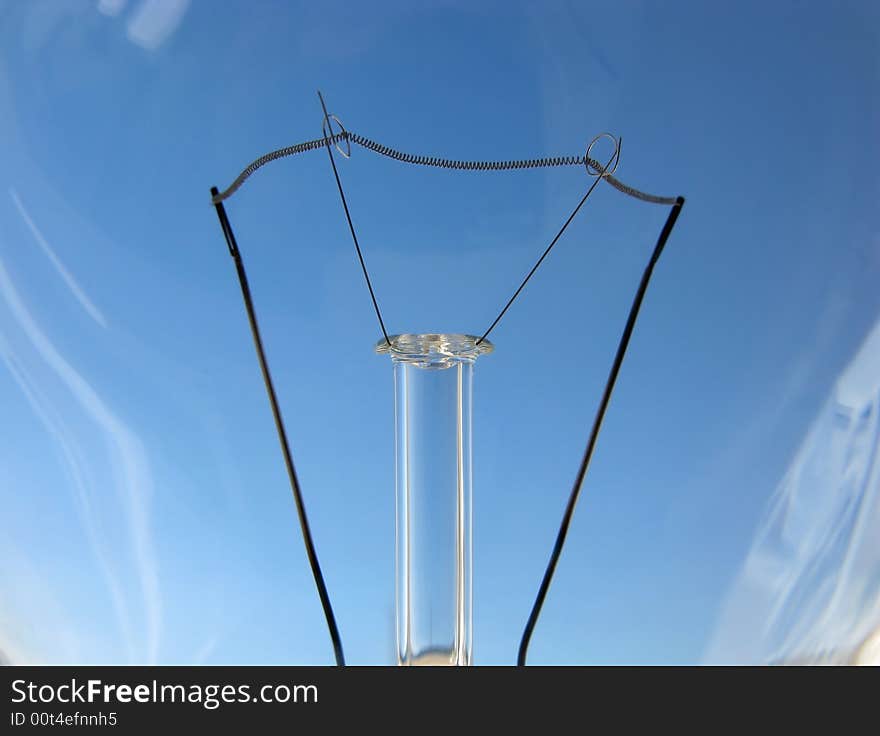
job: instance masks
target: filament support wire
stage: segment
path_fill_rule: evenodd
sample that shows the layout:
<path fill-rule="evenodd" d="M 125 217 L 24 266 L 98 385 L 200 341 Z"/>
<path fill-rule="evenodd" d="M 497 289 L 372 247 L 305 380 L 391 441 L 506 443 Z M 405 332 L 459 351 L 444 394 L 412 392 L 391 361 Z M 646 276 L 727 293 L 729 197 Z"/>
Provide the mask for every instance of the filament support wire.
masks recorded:
<path fill-rule="evenodd" d="M 616 140 L 611 137 L 615 144 L 615 149 L 605 167 L 601 169 L 597 167 L 596 179 L 579 202 L 570 215 L 506 304 L 489 327 L 476 342 L 477 345 L 481 344 L 500 321 L 553 248 L 574 218 L 590 196 L 600 180 L 605 177 L 608 170 L 613 162 L 615 170 L 619 161 L 622 139 Z M 599 138 L 609 134 L 603 134 L 596 137 L 590 145 L 590 149 Z"/>
<path fill-rule="evenodd" d="M 345 130 L 338 118 L 328 114 L 323 97 L 319 90 L 318 94 L 324 117 L 322 124 L 322 131 L 324 135 L 324 140 L 346 219 L 366 283 L 380 327 L 386 342 L 390 346 L 390 341 L 366 265 L 358 240 L 342 185 L 333 155 L 329 136 L 332 131 L 332 121 L 336 121 L 344 134 Z M 350 145 L 347 152 L 343 152 L 335 142 L 334 145 L 344 157 L 350 158 Z"/>

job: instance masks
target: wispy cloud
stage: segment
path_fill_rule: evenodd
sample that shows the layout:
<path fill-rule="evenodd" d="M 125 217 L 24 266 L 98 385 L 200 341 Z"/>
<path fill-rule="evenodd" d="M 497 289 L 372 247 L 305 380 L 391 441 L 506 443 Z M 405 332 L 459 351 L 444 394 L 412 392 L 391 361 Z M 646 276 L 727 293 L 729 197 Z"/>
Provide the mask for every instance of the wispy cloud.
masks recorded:
<path fill-rule="evenodd" d="M 143 0 L 128 22 L 127 27 L 127 35 L 130 40 L 148 50 L 154 50 L 160 46 L 176 31 L 187 11 L 189 4 L 189 0 Z"/>
<path fill-rule="evenodd" d="M 712 661 L 843 662 L 862 660 L 866 646 L 880 630 L 880 580 L 875 573 L 880 567 L 880 325 L 878 321 L 847 368 L 841 373 L 826 404 L 810 428 L 789 469 L 776 490 L 740 572 L 724 604 L 708 657 Z"/>
<path fill-rule="evenodd" d="M 107 16 L 112 17 L 119 15 L 125 7 L 127 0 L 98 0 L 97 4 L 97 8 L 99 12 Z"/>
<path fill-rule="evenodd" d="M 15 321 L 32 346 L 70 393 L 88 417 L 99 426 L 108 444 L 118 497 L 124 512 L 127 536 L 131 541 L 136 573 L 142 599 L 137 606 L 145 616 L 146 646 L 146 661 L 156 661 L 159 644 L 161 617 L 161 603 L 157 569 L 150 529 L 148 507 L 152 486 L 151 473 L 143 444 L 135 432 L 117 417 L 88 381 L 63 357 L 27 308 L 8 273 L 4 262 L 0 258 L 0 292 Z M 7 346 L 4 350 L 4 359 L 21 385 L 32 385 Z M 68 451 L 71 473 L 78 472 L 76 453 L 69 439 L 62 441 L 61 452 Z M 89 515 L 91 507 L 87 499 L 82 497 L 80 504 Z M 68 437 L 55 423 L 56 438 Z M 39 400 L 31 390 L 31 400 Z"/>
<path fill-rule="evenodd" d="M 16 602 L 32 614 L 23 621 L 20 617 L 0 616 L 0 649 L 11 664 L 20 665 L 39 664 L 48 660 L 74 662 L 81 661 L 84 653 L 80 633 L 65 608 L 49 578 L 32 556 L 13 544 L 4 534 L 0 539 L 0 577 L 7 588 L 1 601 L 5 603 L 12 591 Z M 51 631 L 51 641 L 46 641 L 45 631 Z"/>
<path fill-rule="evenodd" d="M 218 638 L 215 636 L 211 636 L 204 643 L 195 654 L 193 658 L 192 664 L 201 665 L 205 663 L 213 654 L 218 643 Z"/>
<path fill-rule="evenodd" d="M 0 356 L 37 417 L 45 428 L 58 451 L 67 476 L 69 487 L 73 489 L 75 503 L 88 540 L 110 594 L 117 622 L 121 630 L 129 660 L 135 660 L 133 629 L 123 590 L 118 576 L 114 571 L 110 555 L 99 529 L 100 525 L 90 490 L 87 462 L 74 434 L 67 426 L 48 398 L 39 388 L 39 384 L 19 361 L 0 334 Z"/>
<path fill-rule="evenodd" d="M 31 217 L 20 198 L 15 188 L 10 188 L 9 193 L 18 211 L 37 242 L 55 269 L 76 299 L 91 318 L 102 327 L 107 328 L 107 323 L 105 317 L 85 292 L 51 247 Z"/>

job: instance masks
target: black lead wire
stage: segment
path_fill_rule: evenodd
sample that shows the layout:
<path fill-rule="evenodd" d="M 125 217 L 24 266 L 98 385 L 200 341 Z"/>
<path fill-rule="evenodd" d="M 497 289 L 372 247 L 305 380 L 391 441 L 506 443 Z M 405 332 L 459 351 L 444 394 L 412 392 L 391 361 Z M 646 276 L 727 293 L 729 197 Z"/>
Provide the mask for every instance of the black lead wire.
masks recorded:
<path fill-rule="evenodd" d="M 678 197 L 669 214 L 644 272 L 630 310 L 627 322 L 620 340 L 615 358 L 611 368 L 577 475 L 567 503 L 553 549 L 534 603 L 523 633 L 518 651 L 517 666 L 525 666 L 528 647 L 545 599 L 564 544 L 577 502 L 593 453 L 605 414 L 646 292 L 655 266 L 671 233 L 683 205 L 685 201 L 683 197 Z"/>
<path fill-rule="evenodd" d="M 246 274 L 244 264 L 222 201 L 215 203 L 215 208 L 231 255 L 234 260 L 258 358 L 275 423 L 294 499 L 308 559 L 313 575 L 333 645 L 335 659 L 338 666 L 345 666 L 342 643 L 310 530 L 305 508 L 284 425 L 266 358 Z M 215 186 L 211 190 L 212 197 L 216 197 L 219 191 Z"/>

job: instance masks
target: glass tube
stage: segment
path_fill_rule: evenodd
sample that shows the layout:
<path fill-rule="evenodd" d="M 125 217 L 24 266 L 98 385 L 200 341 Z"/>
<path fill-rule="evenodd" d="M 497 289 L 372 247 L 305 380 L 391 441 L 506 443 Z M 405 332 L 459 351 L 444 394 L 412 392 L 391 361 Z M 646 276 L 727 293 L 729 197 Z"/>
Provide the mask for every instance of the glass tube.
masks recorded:
<path fill-rule="evenodd" d="M 473 367 L 477 356 L 493 351 L 493 346 L 486 340 L 476 346 L 476 337 L 451 334 L 417 334 L 392 336 L 390 347 L 383 338 L 375 350 L 392 356 L 395 390 L 396 522 L 396 617 L 398 662 L 402 665 L 469 665 L 472 651 L 472 552 L 471 535 L 472 452 L 471 421 Z"/>

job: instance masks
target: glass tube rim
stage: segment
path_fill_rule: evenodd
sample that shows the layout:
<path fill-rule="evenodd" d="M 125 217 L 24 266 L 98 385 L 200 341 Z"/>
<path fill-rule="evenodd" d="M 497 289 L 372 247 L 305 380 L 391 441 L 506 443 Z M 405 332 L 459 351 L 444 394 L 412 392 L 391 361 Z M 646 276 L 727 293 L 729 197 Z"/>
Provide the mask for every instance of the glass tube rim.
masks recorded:
<path fill-rule="evenodd" d="M 389 336 L 390 346 L 384 337 L 376 343 L 375 352 L 379 354 L 389 354 L 394 362 L 412 364 L 422 367 L 445 368 L 464 362 L 472 362 L 479 356 L 493 352 L 494 346 L 491 342 L 485 339 L 477 345 L 478 337 L 471 335 L 456 333 L 406 333 Z"/>

